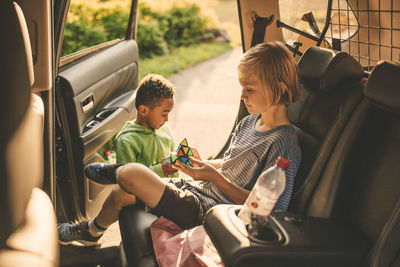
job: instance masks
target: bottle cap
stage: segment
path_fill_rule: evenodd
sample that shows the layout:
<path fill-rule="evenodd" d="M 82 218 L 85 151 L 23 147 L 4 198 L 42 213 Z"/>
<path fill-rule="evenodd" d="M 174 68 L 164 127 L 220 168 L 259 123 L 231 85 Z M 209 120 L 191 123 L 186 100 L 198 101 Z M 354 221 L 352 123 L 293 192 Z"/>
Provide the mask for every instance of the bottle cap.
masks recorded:
<path fill-rule="evenodd" d="M 285 170 L 288 169 L 289 165 L 290 165 L 290 161 L 282 157 L 278 157 L 277 161 L 276 162 L 277 165 L 281 168 Z"/>
<path fill-rule="evenodd" d="M 111 151 L 107 149 L 106 151 L 105 149 L 103 153 L 105 157 L 109 157 L 111 153 Z"/>

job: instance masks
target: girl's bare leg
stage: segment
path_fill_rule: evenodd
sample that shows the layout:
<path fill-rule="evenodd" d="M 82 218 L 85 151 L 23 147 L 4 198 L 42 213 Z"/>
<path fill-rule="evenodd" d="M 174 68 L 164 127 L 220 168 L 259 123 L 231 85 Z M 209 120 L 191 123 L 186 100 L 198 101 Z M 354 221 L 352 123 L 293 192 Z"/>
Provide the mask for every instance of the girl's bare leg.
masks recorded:
<path fill-rule="evenodd" d="M 163 194 L 166 185 L 164 181 L 156 174 L 144 165 L 136 163 L 130 163 L 123 166 L 118 173 L 117 180 L 121 188 L 126 191 L 133 194 L 139 198 L 144 202 L 151 208 L 155 208 L 158 204 Z"/>
<path fill-rule="evenodd" d="M 108 228 L 110 225 L 118 220 L 121 209 L 126 206 L 131 205 L 136 203 L 136 197 L 133 195 L 127 193 L 118 186 L 120 185 L 113 185 L 113 188 L 111 192 L 104 203 L 101 210 L 95 219 L 97 224 L 104 228 Z"/>

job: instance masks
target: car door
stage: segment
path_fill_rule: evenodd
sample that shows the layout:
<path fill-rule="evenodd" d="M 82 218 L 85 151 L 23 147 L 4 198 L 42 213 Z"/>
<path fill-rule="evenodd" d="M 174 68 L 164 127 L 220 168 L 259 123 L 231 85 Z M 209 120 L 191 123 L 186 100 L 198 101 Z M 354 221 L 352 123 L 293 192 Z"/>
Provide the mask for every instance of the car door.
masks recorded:
<path fill-rule="evenodd" d="M 72 53 L 61 58 L 55 85 L 56 124 L 55 128 L 56 142 L 57 214 L 59 221 L 73 221 L 92 217 L 97 214 L 105 198 L 110 191 L 110 187 L 102 186 L 89 181 L 84 174 L 84 167 L 91 162 L 104 161 L 101 148 L 122 128 L 126 121 L 133 119 L 136 114 L 134 107 L 134 95 L 138 80 L 138 47 L 135 39 L 137 0 L 132 0 L 129 19 L 126 23 L 126 37 L 119 40 L 112 40 Z M 56 20 L 61 25 L 59 29 L 55 29 L 55 33 L 59 33 L 58 51 L 60 51 L 64 32 L 63 25 L 69 26 L 66 20 L 67 8 L 74 1 L 58 1 L 55 5 Z"/>

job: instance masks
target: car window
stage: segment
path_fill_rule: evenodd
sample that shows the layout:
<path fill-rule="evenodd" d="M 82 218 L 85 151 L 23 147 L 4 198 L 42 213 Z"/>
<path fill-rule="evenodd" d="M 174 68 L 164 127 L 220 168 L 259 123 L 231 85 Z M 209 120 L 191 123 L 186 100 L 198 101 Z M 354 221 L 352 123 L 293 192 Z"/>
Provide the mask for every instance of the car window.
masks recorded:
<path fill-rule="evenodd" d="M 100 45 L 113 40 L 121 40 L 125 39 L 130 13 L 130 1 L 108 1 L 86 0 L 72 0 L 70 5 L 65 27 L 63 41 L 61 56 L 69 55 L 75 52 Z"/>
<path fill-rule="evenodd" d="M 306 32 L 317 37 L 323 29 L 325 24 L 328 4 L 328 0 L 297 1 L 285 0 L 279 0 L 280 12 L 280 18 L 282 22 L 298 29 Z M 326 35 L 327 42 L 331 42 L 332 38 L 348 39 L 357 32 L 358 24 L 353 12 L 345 0 L 337 0 L 339 1 L 334 1 L 331 16 L 332 20 L 331 29 Z M 299 34 L 284 28 L 283 29 L 283 35 L 287 43 L 292 44 L 298 40 Z M 341 28 L 339 27 L 340 21 L 343 25 L 344 22 L 350 22 L 351 27 Z M 311 26 L 312 21 L 315 21 L 316 27 Z"/>

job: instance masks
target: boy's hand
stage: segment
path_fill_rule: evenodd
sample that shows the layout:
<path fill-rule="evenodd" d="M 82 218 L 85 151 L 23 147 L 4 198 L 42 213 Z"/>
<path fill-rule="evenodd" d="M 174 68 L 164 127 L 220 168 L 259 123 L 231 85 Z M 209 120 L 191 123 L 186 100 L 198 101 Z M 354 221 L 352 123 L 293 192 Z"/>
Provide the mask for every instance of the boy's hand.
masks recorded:
<path fill-rule="evenodd" d="M 177 169 L 173 167 L 173 165 L 167 162 L 165 162 L 161 165 L 163 173 L 166 177 L 167 176 L 174 173 L 178 171 Z"/>

